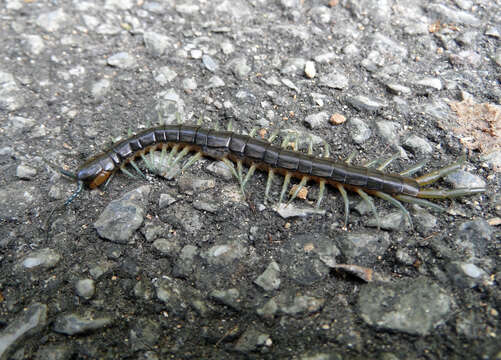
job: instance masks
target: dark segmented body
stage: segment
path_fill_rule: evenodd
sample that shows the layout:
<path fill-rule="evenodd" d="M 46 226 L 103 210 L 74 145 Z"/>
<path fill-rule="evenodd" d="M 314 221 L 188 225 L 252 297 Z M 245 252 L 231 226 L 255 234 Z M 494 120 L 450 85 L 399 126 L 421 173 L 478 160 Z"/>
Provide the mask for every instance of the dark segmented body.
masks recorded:
<path fill-rule="evenodd" d="M 291 173 L 298 177 L 308 177 L 312 179 L 325 181 L 332 184 L 340 184 L 375 191 L 379 191 L 393 195 L 400 194 L 417 196 L 420 191 L 418 182 L 412 178 L 389 174 L 376 170 L 364 167 L 353 166 L 326 158 L 322 158 L 284 149 L 265 141 L 228 131 L 222 131 L 187 125 L 165 125 L 147 129 L 129 138 L 119 142 L 103 153 L 87 161 L 77 170 L 76 177 L 91 188 L 95 188 L 102 184 L 111 174 L 125 165 L 140 154 L 153 147 L 178 144 L 182 146 L 188 146 L 195 151 L 199 151 L 208 156 L 220 159 L 224 158 L 239 159 L 245 162 L 255 164 L 260 167 Z"/>

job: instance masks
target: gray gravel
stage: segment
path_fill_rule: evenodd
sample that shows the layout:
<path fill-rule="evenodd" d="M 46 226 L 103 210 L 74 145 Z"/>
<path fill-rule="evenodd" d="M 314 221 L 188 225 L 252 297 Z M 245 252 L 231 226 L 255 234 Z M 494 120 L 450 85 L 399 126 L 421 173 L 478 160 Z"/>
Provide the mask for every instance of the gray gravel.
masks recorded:
<path fill-rule="evenodd" d="M 451 0 L 231 1 L 37 1 L 5 0 L 1 5 L 0 125 L 0 359 L 147 358 L 277 359 L 410 358 L 500 359 L 501 268 L 499 259 L 501 211 L 501 149 L 495 145 L 483 152 L 467 148 L 475 134 L 457 134 L 459 116 L 450 104 L 468 99 L 472 104 L 485 104 L 500 117 L 501 7 L 494 1 Z M 70 171 L 131 132 L 164 122 L 177 123 L 179 114 L 184 121 L 222 129 L 232 122 L 235 130 L 247 134 L 255 127 L 263 138 L 279 130 L 278 144 L 287 133 L 303 152 L 312 140 L 315 155 L 321 155 L 326 141 L 331 157 L 360 165 L 373 159 L 401 155 L 385 171 L 398 173 L 425 159 L 427 164 L 415 177 L 454 162 L 466 154 L 464 167 L 435 185 L 448 188 L 487 186 L 486 194 L 436 202 L 447 210 L 439 213 L 422 205 L 405 204 L 413 220 L 412 229 L 399 211 L 383 200 L 374 200 L 381 219 L 379 231 L 371 209 L 351 192 L 349 225 L 344 229 L 344 204 L 336 189 L 328 188 L 320 208 L 314 208 L 320 187 L 309 182 L 306 194 L 286 207 L 276 205 L 283 178 L 278 173 L 270 189 L 271 202 L 264 201 L 266 173 L 259 171 L 247 182 L 245 199 L 225 163 L 205 159 L 174 177 L 182 162 L 168 168 L 155 153 L 152 172 L 138 159 L 146 178 L 131 178 L 118 172 L 108 186 L 84 192 L 67 207 L 60 206 L 75 190 L 74 183 L 49 167 L 44 159 Z M 492 136 L 493 129 L 484 129 L 483 136 Z M 344 122 L 329 121 L 334 114 Z"/>

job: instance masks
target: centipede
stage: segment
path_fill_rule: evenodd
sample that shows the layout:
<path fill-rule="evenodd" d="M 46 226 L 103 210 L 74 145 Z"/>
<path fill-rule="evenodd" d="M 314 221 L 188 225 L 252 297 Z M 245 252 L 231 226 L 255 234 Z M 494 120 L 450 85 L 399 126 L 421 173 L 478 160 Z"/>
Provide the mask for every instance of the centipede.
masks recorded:
<path fill-rule="evenodd" d="M 237 180 L 242 194 L 246 198 L 245 187 L 257 169 L 268 173 L 264 194 L 265 202 L 269 201 L 270 190 L 274 177 L 278 174 L 284 177 L 278 204 L 286 205 L 295 199 L 302 188 L 309 182 L 316 182 L 320 186 L 315 207 L 319 208 L 324 197 L 326 185 L 338 190 L 344 202 L 344 228 L 348 225 L 349 201 L 346 191 L 351 191 L 359 195 L 369 206 L 376 219 L 379 229 L 379 217 L 372 197 L 377 197 L 389 202 L 399 209 L 405 216 L 412 228 L 412 220 L 408 210 L 401 202 L 416 204 L 441 211 L 446 209 L 432 200 L 441 200 L 477 194 L 487 191 L 485 187 L 463 188 L 454 189 L 433 187 L 427 187 L 462 167 L 464 159 L 417 177 L 410 177 L 424 167 L 424 161 L 402 172 L 393 174 L 382 171 L 398 156 L 385 159 L 379 158 L 361 166 L 351 165 L 351 158 L 344 161 L 335 160 L 330 157 L 328 144 L 324 142 L 324 152 L 320 157 L 313 154 L 311 140 L 307 152 L 290 149 L 291 139 L 286 135 L 280 145 L 275 145 L 274 141 L 278 135 L 277 131 L 267 139 L 254 138 L 254 131 L 247 135 L 234 132 L 230 127 L 226 130 L 210 129 L 200 125 L 168 124 L 149 128 L 116 143 L 103 152 L 89 159 L 73 172 L 68 171 L 50 163 L 53 168 L 77 182 L 77 188 L 65 202 L 65 207 L 81 193 L 84 188 L 95 189 L 109 183 L 118 170 L 132 177 L 136 176 L 130 171 L 129 164 L 140 176 L 146 177 L 136 162 L 136 158 L 142 158 L 148 169 L 153 169 L 153 153 L 160 150 L 160 162 L 166 163 L 166 168 L 177 169 L 170 177 L 174 177 L 202 158 L 206 157 L 223 161 Z M 292 177 L 300 180 L 291 193 L 289 200 L 285 204 L 284 199 Z M 190 154 L 190 158 L 180 165 L 182 159 Z"/>

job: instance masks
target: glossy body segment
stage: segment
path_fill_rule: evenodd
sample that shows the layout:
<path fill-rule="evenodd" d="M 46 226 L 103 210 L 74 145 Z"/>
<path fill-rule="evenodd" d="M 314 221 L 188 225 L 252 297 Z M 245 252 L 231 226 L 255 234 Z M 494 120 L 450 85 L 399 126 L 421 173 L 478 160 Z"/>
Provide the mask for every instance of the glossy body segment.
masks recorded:
<path fill-rule="evenodd" d="M 111 174 L 150 148 L 165 145 L 195 146 L 205 155 L 220 158 L 229 157 L 239 159 L 244 162 L 257 164 L 269 169 L 276 169 L 290 172 L 300 177 L 307 176 L 333 184 L 340 184 L 393 194 L 401 194 L 416 196 L 419 192 L 419 184 L 411 178 L 387 174 L 380 171 L 364 167 L 359 167 L 337 162 L 327 158 L 321 158 L 272 145 L 268 142 L 232 132 L 207 129 L 198 126 L 184 125 L 165 125 L 144 130 L 133 136 L 114 145 L 105 152 L 89 160 L 77 170 L 76 177 L 90 187 L 96 187 L 103 183 Z"/>

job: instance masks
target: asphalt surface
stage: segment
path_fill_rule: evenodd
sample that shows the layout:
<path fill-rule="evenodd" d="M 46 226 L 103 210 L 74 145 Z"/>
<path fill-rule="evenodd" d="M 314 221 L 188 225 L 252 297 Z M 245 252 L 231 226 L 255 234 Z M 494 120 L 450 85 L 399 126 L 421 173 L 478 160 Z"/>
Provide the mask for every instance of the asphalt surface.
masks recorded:
<path fill-rule="evenodd" d="M 6 1 L 0 7 L 0 359 L 165 359 L 170 358 L 419 359 L 454 358 L 500 359 L 501 270 L 500 265 L 501 171 L 500 5 L 492 1 L 295 1 L 204 1 L 200 2 L 102 1 Z M 311 181 L 287 209 L 276 207 L 284 177 L 278 174 L 272 185 L 270 203 L 263 198 L 268 174 L 258 170 L 248 181 L 245 200 L 231 171 L 223 163 L 205 158 L 173 178 L 177 164 L 168 168 L 159 151 L 152 155 L 151 166 L 137 161 L 145 178 L 118 173 L 106 188 L 83 191 L 68 207 L 61 206 L 76 189 L 76 184 L 47 164 L 46 160 L 71 172 L 116 141 L 160 122 L 175 123 L 179 119 L 190 125 L 202 118 L 204 127 L 222 129 L 231 123 L 236 132 L 267 138 L 278 130 L 277 146 L 285 137 L 289 147 L 306 153 L 310 141 L 317 156 L 324 154 L 326 142 L 334 159 L 359 165 L 399 155 L 384 171 L 396 173 L 427 160 L 415 177 L 465 159 L 461 169 L 430 186 L 445 189 L 486 187 L 485 193 L 431 202 L 446 209 L 442 213 L 424 205 L 404 204 L 413 222 L 385 200 L 374 199 L 381 229 L 370 207 L 355 193 L 348 193 L 350 205 L 348 227 L 344 227 L 344 203 L 338 190 L 329 187 L 318 210 L 319 185 Z"/>

